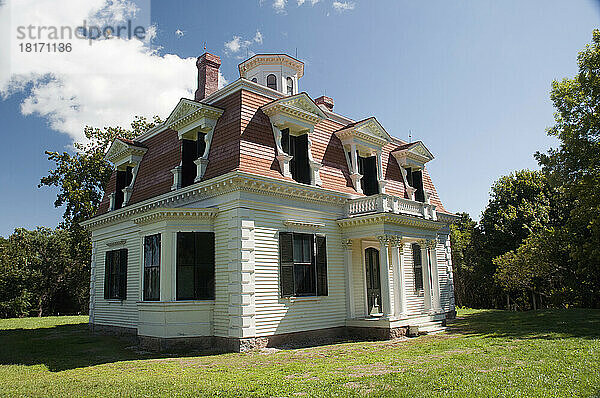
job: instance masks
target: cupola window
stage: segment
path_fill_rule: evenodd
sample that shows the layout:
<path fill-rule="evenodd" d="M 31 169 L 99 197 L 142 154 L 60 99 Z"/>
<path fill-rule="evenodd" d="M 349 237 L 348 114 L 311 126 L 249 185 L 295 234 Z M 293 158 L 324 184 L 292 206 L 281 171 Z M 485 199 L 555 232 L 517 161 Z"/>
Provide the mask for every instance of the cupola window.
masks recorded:
<path fill-rule="evenodd" d="M 269 74 L 267 77 L 267 87 L 268 87 L 274 90 L 277 90 L 277 79 L 275 74 Z"/>
<path fill-rule="evenodd" d="M 287 77 L 286 81 L 287 83 L 287 95 L 293 95 L 294 91 L 294 83 L 292 78 L 291 77 Z"/>

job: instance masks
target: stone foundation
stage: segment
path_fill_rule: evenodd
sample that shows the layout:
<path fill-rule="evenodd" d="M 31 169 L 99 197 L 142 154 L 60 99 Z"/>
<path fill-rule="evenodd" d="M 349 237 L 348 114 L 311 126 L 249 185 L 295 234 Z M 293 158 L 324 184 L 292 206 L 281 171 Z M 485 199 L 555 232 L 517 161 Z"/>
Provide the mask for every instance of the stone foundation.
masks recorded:
<path fill-rule="evenodd" d="M 225 352 L 243 352 L 251 350 L 270 347 L 289 348 L 297 348 L 331 344 L 338 342 L 357 340 L 387 340 L 410 335 L 408 326 L 389 329 L 373 327 L 339 327 L 273 335 L 261 337 L 241 338 L 234 338 L 213 336 L 166 338 L 143 336 L 139 336 L 136 329 L 112 326 L 96 325 L 90 324 L 91 330 L 95 333 L 101 333 L 136 338 L 139 345 L 145 349 L 155 351 L 188 351 Z M 446 319 L 454 319 L 456 311 L 446 312 Z"/>

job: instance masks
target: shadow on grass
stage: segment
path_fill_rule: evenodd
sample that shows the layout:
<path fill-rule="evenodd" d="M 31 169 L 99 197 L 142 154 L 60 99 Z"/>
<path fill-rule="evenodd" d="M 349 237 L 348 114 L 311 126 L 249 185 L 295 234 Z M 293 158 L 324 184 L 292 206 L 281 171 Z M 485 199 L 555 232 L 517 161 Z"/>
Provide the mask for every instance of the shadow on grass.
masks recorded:
<path fill-rule="evenodd" d="M 528 339 L 556 339 L 574 337 L 578 338 L 595 339 L 600 338 L 600 310 L 586 309 L 553 309 L 551 310 L 544 310 L 521 312 L 516 312 L 496 310 L 489 310 L 467 314 L 460 316 L 455 320 L 448 324 L 450 333 Z"/>
<path fill-rule="evenodd" d="M 216 353 L 196 352 L 177 352 L 169 353 L 147 352 L 138 350 L 137 343 L 133 337 L 121 337 L 95 334 L 90 332 L 87 324 L 73 324 L 69 325 L 59 325 L 49 328 L 0 330 L 0 365 L 45 365 L 49 371 L 55 372 L 72 369 L 122 361 L 176 357 L 211 355 Z"/>

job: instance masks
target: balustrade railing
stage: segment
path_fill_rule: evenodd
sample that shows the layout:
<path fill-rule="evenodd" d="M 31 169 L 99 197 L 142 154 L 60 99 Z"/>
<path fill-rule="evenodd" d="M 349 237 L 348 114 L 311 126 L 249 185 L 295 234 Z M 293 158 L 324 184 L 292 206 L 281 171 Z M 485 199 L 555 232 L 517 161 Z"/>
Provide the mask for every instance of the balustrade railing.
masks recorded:
<path fill-rule="evenodd" d="M 386 194 L 379 194 L 350 200 L 346 206 L 346 216 L 350 217 L 367 214 L 380 213 L 389 213 L 413 215 L 427 219 L 437 220 L 436 206 L 431 204 L 414 201 Z"/>

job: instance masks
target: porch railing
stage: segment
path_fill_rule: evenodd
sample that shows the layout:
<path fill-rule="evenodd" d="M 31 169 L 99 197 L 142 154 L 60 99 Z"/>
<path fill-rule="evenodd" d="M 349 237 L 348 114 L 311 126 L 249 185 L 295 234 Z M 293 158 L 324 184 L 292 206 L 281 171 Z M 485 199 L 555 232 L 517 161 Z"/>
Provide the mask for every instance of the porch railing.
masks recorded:
<path fill-rule="evenodd" d="M 350 200 L 346 205 L 346 217 L 352 217 L 367 214 L 380 213 L 384 213 L 406 214 L 433 220 L 437 220 L 436 206 L 431 204 L 414 201 L 386 194 L 379 194 Z"/>

